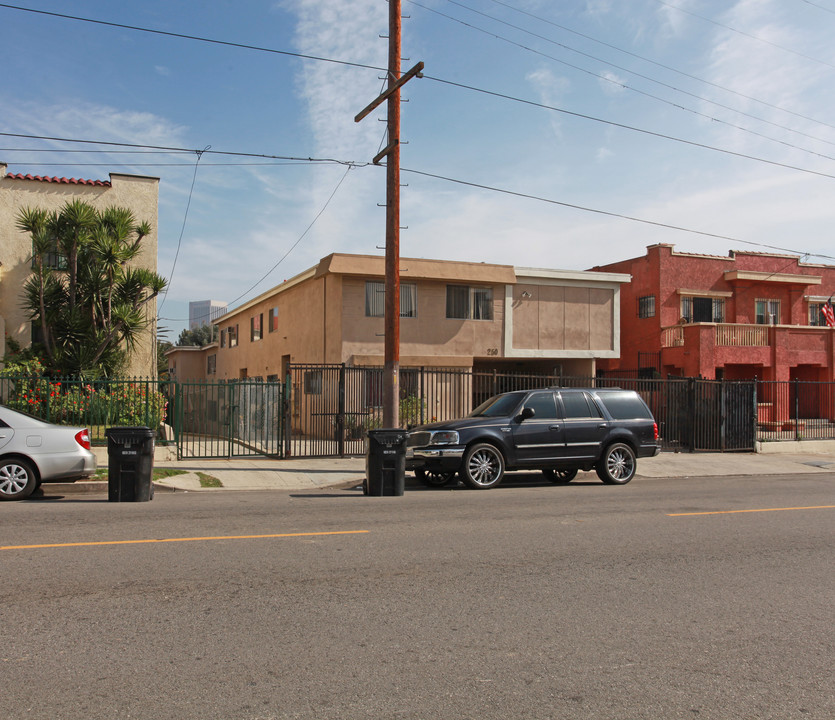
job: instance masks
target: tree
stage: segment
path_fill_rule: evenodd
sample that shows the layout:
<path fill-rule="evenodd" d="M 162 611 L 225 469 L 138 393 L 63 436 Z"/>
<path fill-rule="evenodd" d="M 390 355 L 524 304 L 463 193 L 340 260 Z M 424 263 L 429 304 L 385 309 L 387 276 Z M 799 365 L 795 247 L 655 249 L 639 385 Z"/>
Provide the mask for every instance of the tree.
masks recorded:
<path fill-rule="evenodd" d="M 111 376 L 119 372 L 141 333 L 152 321 L 143 310 L 166 286 L 166 280 L 155 272 L 129 265 L 140 254 L 142 241 L 152 230 L 147 222 L 137 223 L 129 208 L 109 207 L 101 211 L 77 199 L 66 203 L 59 213 L 36 208 L 25 208 L 17 214 L 17 227 L 31 235 L 33 244 L 33 272 L 23 287 L 23 304 L 40 330 L 44 359 L 49 371 L 56 374 L 92 376 Z"/>
<path fill-rule="evenodd" d="M 177 341 L 177 346 L 193 346 L 202 347 L 209 344 L 215 340 L 217 335 L 216 326 L 210 325 L 202 325 L 192 329 L 184 329 L 181 333 Z"/>

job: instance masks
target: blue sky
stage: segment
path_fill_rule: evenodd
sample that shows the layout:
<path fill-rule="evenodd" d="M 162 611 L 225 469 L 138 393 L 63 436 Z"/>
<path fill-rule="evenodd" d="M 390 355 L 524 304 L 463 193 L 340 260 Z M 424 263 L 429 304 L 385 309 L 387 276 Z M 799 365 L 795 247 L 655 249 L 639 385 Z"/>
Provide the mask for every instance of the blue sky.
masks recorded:
<path fill-rule="evenodd" d="M 403 69 L 423 60 L 426 77 L 412 80 L 402 94 L 402 155 L 401 255 L 576 270 L 643 254 L 648 244 L 667 242 L 682 251 L 726 255 L 729 250 L 792 250 L 809 261 L 834 264 L 835 188 L 835 0 L 403 0 Z M 12 172 L 105 179 L 110 171 L 160 176 L 159 271 L 171 281 L 159 315 L 172 341 L 187 324 L 188 301 L 211 299 L 238 305 L 315 264 L 330 252 L 382 254 L 385 238 L 385 169 L 366 165 L 385 143 L 384 107 L 357 125 L 352 118 L 381 91 L 387 49 L 388 6 L 385 0 L 248 0 L 107 2 L 103 0 L 18 0 L 21 7 L 283 51 L 287 55 L 165 36 L 0 7 L 4 41 L 4 81 L 0 87 L 0 132 L 183 148 L 189 153 L 117 153 L 110 147 L 0 136 L 0 156 Z M 213 151 L 337 161 L 307 162 L 217 154 Z M 327 58 L 369 67 L 300 59 L 292 53 Z"/>

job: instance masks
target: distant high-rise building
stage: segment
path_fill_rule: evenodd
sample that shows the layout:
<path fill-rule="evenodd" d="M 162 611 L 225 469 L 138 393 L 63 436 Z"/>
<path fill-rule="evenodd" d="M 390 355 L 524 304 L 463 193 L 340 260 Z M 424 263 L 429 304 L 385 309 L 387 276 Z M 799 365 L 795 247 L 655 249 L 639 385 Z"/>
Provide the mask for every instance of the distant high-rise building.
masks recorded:
<path fill-rule="evenodd" d="M 189 302 L 189 329 L 195 329 L 203 325 L 210 325 L 219 317 L 223 315 L 227 312 L 227 304 L 219 301 L 209 300 L 204 301 Z"/>

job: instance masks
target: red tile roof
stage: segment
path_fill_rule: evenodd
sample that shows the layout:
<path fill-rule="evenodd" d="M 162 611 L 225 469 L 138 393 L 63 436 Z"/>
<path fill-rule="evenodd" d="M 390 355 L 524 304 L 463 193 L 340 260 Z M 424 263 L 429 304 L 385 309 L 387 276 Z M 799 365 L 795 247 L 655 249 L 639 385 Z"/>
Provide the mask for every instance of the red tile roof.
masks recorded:
<path fill-rule="evenodd" d="M 67 184 L 88 185 L 110 187 L 111 181 L 82 179 L 61 177 L 34 176 L 30 174 L 23 175 L 19 173 L 17 174 L 8 174 L 4 176 L 7 178 L 22 180 L 31 180 L 54 183 Z"/>

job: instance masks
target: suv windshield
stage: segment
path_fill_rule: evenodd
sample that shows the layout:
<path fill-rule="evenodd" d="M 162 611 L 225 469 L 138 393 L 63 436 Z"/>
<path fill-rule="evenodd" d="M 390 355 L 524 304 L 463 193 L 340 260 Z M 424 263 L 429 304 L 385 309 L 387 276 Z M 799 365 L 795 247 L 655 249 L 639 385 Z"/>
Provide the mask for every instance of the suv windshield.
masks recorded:
<path fill-rule="evenodd" d="M 498 395 L 492 397 L 480 405 L 471 412 L 469 417 L 502 417 L 509 416 L 512 412 L 519 404 L 528 392 L 524 391 L 522 392 L 515 392 Z"/>

